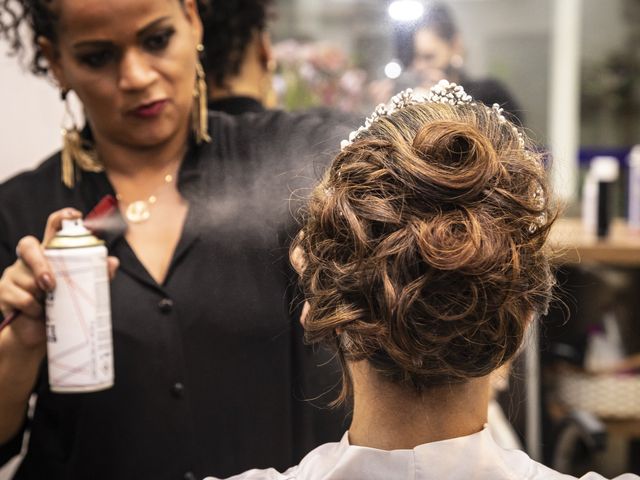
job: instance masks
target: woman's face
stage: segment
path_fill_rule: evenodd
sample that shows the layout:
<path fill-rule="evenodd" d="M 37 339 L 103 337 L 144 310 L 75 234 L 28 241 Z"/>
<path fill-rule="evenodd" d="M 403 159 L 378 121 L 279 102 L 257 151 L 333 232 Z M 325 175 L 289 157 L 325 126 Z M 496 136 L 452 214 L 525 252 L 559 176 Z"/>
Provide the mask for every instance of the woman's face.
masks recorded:
<path fill-rule="evenodd" d="M 455 43 L 448 42 L 435 33 L 433 30 L 425 29 L 417 31 L 414 37 L 414 56 L 412 66 L 413 70 L 427 78 L 435 74 L 441 78 L 442 75 L 447 73 L 450 67 L 452 57 L 457 53 Z"/>
<path fill-rule="evenodd" d="M 193 100 L 197 54 L 196 47 L 200 42 L 202 30 L 194 0 L 184 0 L 183 4 L 176 0 L 59 0 L 55 3 L 58 14 L 58 37 L 55 45 L 43 39 L 42 44 L 55 76 L 61 87 L 73 90 L 81 100 L 96 140 L 140 148 L 157 146 L 187 131 Z"/>

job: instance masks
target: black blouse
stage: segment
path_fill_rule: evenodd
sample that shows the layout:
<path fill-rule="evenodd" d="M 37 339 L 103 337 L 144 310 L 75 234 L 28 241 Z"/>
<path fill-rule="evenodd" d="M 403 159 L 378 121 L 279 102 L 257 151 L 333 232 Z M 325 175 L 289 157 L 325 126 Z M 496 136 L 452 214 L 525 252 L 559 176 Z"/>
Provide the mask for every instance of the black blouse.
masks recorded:
<path fill-rule="evenodd" d="M 292 214 L 342 140 L 355 125 L 340 126 L 321 115 L 272 112 L 234 117 L 212 113 L 210 120 L 212 144 L 192 148 L 181 166 L 177 185 L 191 206 L 164 284 L 157 284 L 137 258 L 120 231 L 104 236 L 111 255 L 119 257 L 121 266 L 111 286 L 114 336 L 115 387 L 96 393 L 60 394 L 49 391 L 45 361 L 35 391 L 38 397 L 34 417 L 26 422 L 31 430 L 27 455 L 15 479 L 192 479 L 207 475 L 226 476 L 254 467 L 288 468 L 318 443 L 338 440 L 346 427 L 344 413 L 315 407 L 327 404 L 337 393 L 338 368 L 333 362 L 321 368 L 328 354 L 303 346 L 294 295 L 295 277 L 288 264 L 287 245 L 296 228 Z M 14 261 L 16 241 L 27 234 L 41 236 L 49 212 L 71 205 L 87 214 L 103 196 L 114 192 L 105 175 L 85 172 L 74 190 L 61 185 L 59 153 L 33 171 L 22 174 L 0 185 L 0 272 Z M 1 462 L 19 450 L 19 437 L 0 448 Z"/>
<path fill-rule="evenodd" d="M 253 97 L 241 96 L 233 96 L 214 100 L 209 100 L 208 105 L 209 110 L 223 112 L 232 115 L 236 115 L 251 112 L 261 112 L 265 110 L 263 104 Z"/>

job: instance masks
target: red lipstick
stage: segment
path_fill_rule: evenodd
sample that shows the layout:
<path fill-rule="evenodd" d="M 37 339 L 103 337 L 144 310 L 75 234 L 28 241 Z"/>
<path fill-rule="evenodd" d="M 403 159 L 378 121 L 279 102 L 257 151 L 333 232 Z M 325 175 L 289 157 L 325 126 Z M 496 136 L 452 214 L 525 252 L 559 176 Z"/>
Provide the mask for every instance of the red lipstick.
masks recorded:
<path fill-rule="evenodd" d="M 165 99 L 161 100 L 155 101 L 143 104 L 130 111 L 130 113 L 137 117 L 142 118 L 150 118 L 158 116 L 162 112 L 168 101 Z"/>

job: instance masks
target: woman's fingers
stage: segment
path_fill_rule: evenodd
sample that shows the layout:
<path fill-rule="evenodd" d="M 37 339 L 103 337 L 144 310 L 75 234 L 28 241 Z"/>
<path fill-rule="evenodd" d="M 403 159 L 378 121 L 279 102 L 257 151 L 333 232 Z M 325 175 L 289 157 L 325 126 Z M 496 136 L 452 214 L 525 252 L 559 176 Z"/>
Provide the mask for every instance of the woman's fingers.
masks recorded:
<path fill-rule="evenodd" d="M 28 236 L 22 238 L 19 242 L 16 251 L 19 258 L 17 268 L 21 268 L 19 264 L 21 261 L 32 273 L 39 288 L 44 291 L 49 291 L 55 288 L 55 278 L 47 261 L 42 247 L 39 241 L 34 236 Z"/>
<path fill-rule="evenodd" d="M 11 306 L 14 311 L 17 310 L 34 319 L 43 317 L 43 306 L 37 298 L 29 292 L 21 288 L 14 284 L 8 284 L 3 290 L 3 311 L 5 310 L 7 305 Z"/>
<path fill-rule="evenodd" d="M 11 277 L 11 282 L 20 288 L 26 291 L 37 298 L 43 296 L 43 290 L 37 283 L 36 279 L 26 265 L 22 262 L 18 261 L 14 266 L 8 268 L 12 268 Z"/>
<path fill-rule="evenodd" d="M 71 208 L 67 208 L 54 212 L 49 216 L 45 230 L 43 242 L 32 236 L 25 237 L 20 240 L 16 249 L 18 260 L 4 271 L 0 283 L 0 307 L 5 315 L 16 309 L 33 318 L 40 318 L 44 312 L 41 302 L 43 292 L 52 291 L 56 284 L 54 275 L 44 253 L 44 247 L 55 235 L 60 230 L 63 220 L 81 218 L 81 212 Z M 118 259 L 114 257 L 108 257 L 107 262 L 109 277 L 113 278 L 119 265 Z"/>
<path fill-rule="evenodd" d="M 42 245 L 34 236 L 29 236 L 25 237 L 20 240 L 16 249 L 17 254 L 20 259 L 33 274 L 40 289 L 44 291 L 50 291 L 55 288 L 55 278 L 44 254 L 43 245 L 46 245 L 55 235 L 60 228 L 64 219 L 73 219 L 82 217 L 80 211 L 70 208 L 65 208 L 51 214 L 48 218 L 43 240 Z"/>
<path fill-rule="evenodd" d="M 43 240 L 43 245 L 47 245 L 60 229 L 61 229 L 63 220 L 77 219 L 82 217 L 82 213 L 76 209 L 70 208 L 64 208 L 66 209 L 59 210 L 53 213 L 48 217 Z"/>
<path fill-rule="evenodd" d="M 109 279 L 113 279 L 118 268 L 120 263 L 118 258 L 111 256 L 107 258 L 107 263 L 109 275 Z"/>

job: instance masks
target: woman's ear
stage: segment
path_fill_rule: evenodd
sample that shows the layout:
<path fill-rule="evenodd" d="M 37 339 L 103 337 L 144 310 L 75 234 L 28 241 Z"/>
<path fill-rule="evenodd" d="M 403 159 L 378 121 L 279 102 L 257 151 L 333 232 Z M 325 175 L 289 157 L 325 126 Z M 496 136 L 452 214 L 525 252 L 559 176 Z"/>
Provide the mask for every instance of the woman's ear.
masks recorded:
<path fill-rule="evenodd" d="M 70 87 L 64 75 L 64 71 L 61 64 L 59 51 L 55 45 L 53 44 L 51 40 L 40 35 L 37 39 L 37 43 L 45 58 L 48 64 L 49 70 L 60 90 L 68 90 Z"/>
<path fill-rule="evenodd" d="M 264 69 L 270 73 L 274 73 L 276 66 L 276 62 L 274 53 L 270 34 L 266 31 L 262 31 L 258 38 L 259 41 L 258 50 L 260 61 Z"/>

